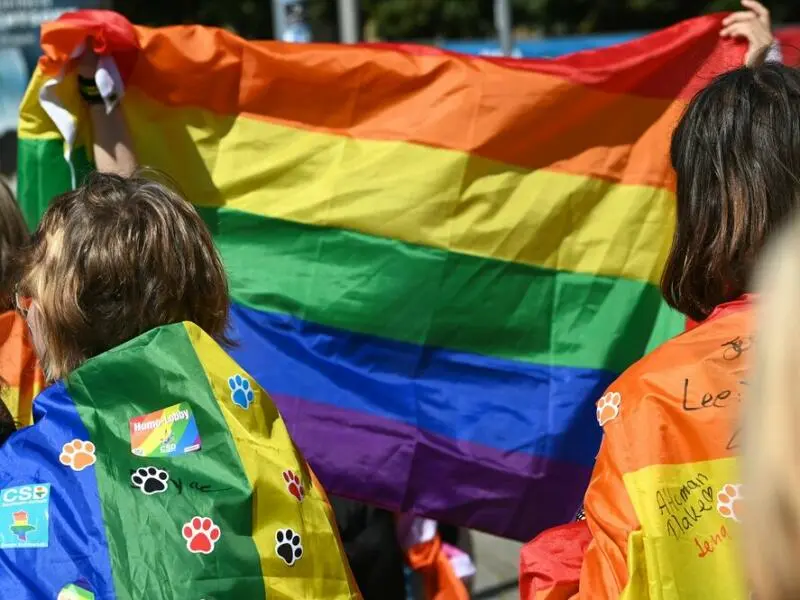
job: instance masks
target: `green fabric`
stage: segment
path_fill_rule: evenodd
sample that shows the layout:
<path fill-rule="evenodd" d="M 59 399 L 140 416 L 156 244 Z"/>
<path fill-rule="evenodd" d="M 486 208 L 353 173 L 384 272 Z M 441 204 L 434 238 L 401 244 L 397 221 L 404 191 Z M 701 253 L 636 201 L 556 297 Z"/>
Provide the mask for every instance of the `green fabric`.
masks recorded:
<path fill-rule="evenodd" d="M 42 215 L 54 197 L 71 189 L 71 175 L 69 167 L 64 158 L 63 142 L 57 139 L 45 140 L 20 138 L 18 142 L 18 173 L 17 196 L 24 217 L 30 229 L 35 229 Z M 77 147 L 73 151 L 71 159 L 76 173 L 76 180 L 79 184 L 93 168 L 84 147 Z"/>
<path fill-rule="evenodd" d="M 353 232 L 272 219 L 223 208 L 200 208 L 226 263 L 233 300 L 258 310 L 287 314 L 316 323 L 400 341 L 459 350 L 539 364 L 601 369 L 619 372 L 683 328 L 683 317 L 666 306 L 657 287 L 645 282 L 555 270 L 459 254 Z M 20 179 L 20 199 L 29 222 L 39 219 L 49 200 L 69 187 L 69 171 L 63 159 L 59 140 L 20 140 L 20 153 L 26 156 L 25 177 Z M 80 175 L 89 169 L 83 150 L 77 149 L 74 159 Z"/>
<path fill-rule="evenodd" d="M 619 372 L 681 328 L 680 317 L 664 305 L 658 288 L 644 282 L 553 270 L 453 253 L 348 231 L 303 225 L 224 209 L 200 209 L 225 260 L 235 301 L 258 310 L 284 313 L 321 324 L 407 342 L 444 347 L 534 363 L 604 369 Z M 664 337 L 653 338 L 655 322 Z"/>
<path fill-rule="evenodd" d="M 233 440 L 201 364 L 182 324 L 157 329 L 85 363 L 68 377 L 66 385 L 97 449 L 96 474 L 117 593 L 120 600 L 154 600 L 232 598 L 263 599 L 265 594 L 258 551 L 252 539 L 252 492 Z M 130 452 L 129 420 L 183 402 L 190 403 L 202 439 L 202 451 L 171 458 L 139 458 Z M 181 529 L 193 516 L 212 517 L 222 534 L 213 553 L 207 556 L 189 553 Z M 167 492 L 147 496 L 131 484 L 131 474 L 138 468 L 152 466 L 168 471 L 170 480 Z M 213 560 L 215 573 L 212 579 L 204 577 L 203 565 Z"/>

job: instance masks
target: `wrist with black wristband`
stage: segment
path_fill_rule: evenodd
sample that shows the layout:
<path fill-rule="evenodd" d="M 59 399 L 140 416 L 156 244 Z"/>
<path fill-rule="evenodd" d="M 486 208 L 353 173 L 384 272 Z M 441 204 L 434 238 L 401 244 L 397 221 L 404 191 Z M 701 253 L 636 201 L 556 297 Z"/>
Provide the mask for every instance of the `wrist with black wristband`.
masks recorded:
<path fill-rule="evenodd" d="M 102 95 L 97 87 L 93 78 L 89 78 L 78 75 L 78 89 L 81 97 L 88 105 L 102 105 L 104 102 Z"/>

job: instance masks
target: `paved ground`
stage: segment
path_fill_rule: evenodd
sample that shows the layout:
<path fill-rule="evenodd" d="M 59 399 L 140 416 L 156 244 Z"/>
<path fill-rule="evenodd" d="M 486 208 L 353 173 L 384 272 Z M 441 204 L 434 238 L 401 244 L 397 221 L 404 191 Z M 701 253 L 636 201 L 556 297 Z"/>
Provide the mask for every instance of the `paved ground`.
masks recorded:
<path fill-rule="evenodd" d="M 518 571 L 520 543 L 502 539 L 478 532 L 472 532 L 472 539 L 473 553 L 477 568 L 477 573 L 473 587 L 473 600 L 519 600 L 518 583 Z"/>

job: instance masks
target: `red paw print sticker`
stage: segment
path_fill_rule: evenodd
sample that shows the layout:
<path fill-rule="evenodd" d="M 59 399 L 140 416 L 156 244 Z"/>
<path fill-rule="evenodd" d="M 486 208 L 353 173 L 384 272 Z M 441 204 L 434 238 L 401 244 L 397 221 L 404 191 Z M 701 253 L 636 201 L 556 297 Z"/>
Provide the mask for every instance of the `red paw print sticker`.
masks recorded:
<path fill-rule="evenodd" d="M 192 520 L 184 525 L 182 530 L 182 534 L 187 543 L 187 547 L 190 552 L 197 554 L 211 554 L 214 550 L 216 544 L 220 537 L 221 533 L 219 529 L 210 518 L 194 517 Z"/>
<path fill-rule="evenodd" d="M 291 470 L 286 470 L 283 474 L 287 489 L 298 501 L 304 500 L 305 490 L 299 476 Z"/>

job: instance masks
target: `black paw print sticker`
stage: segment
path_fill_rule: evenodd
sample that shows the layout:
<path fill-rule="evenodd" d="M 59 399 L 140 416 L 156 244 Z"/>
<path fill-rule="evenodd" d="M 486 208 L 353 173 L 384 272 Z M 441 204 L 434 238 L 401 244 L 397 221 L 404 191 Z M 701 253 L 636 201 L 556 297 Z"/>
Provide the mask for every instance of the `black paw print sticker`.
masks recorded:
<path fill-rule="evenodd" d="M 139 489 L 146 495 L 152 495 L 165 492 L 168 487 L 169 475 L 166 471 L 153 467 L 147 467 L 145 468 L 139 468 L 132 474 L 131 479 L 132 484 Z"/>
<path fill-rule="evenodd" d="M 291 529 L 279 529 L 276 533 L 276 553 L 288 566 L 292 566 L 303 556 L 303 549 L 300 536 Z"/>

